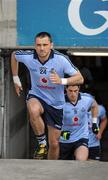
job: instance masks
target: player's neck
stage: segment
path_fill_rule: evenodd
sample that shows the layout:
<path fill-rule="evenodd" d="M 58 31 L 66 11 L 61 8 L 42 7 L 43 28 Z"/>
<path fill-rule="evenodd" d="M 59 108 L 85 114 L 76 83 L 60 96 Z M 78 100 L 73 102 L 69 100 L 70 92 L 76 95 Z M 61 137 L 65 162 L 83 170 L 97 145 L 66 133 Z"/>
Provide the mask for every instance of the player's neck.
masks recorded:
<path fill-rule="evenodd" d="M 49 58 L 50 53 L 46 56 L 41 57 L 43 56 L 39 57 L 38 56 L 39 60 L 43 63 L 46 62 Z"/>
<path fill-rule="evenodd" d="M 41 58 L 39 56 L 39 60 L 43 63 L 47 61 L 48 59 L 48 57 L 44 58 L 45 57 Z"/>
<path fill-rule="evenodd" d="M 72 105 L 73 104 L 76 104 L 77 100 L 71 100 Z"/>

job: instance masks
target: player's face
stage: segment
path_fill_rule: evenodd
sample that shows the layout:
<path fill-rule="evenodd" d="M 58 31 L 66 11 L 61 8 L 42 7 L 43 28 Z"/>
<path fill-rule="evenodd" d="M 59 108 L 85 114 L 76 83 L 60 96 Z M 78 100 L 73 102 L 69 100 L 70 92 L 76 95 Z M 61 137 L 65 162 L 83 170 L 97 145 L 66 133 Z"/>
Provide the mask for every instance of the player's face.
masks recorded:
<path fill-rule="evenodd" d="M 36 51 L 38 55 L 39 59 L 44 61 L 48 59 L 50 53 L 53 46 L 53 45 L 50 41 L 48 37 L 42 37 L 44 38 L 40 37 L 38 37 L 36 38 L 35 47 Z"/>
<path fill-rule="evenodd" d="M 75 102 L 77 101 L 79 92 L 79 86 L 68 86 L 67 90 L 66 88 L 68 99 L 69 97 L 70 102 L 76 103 Z"/>

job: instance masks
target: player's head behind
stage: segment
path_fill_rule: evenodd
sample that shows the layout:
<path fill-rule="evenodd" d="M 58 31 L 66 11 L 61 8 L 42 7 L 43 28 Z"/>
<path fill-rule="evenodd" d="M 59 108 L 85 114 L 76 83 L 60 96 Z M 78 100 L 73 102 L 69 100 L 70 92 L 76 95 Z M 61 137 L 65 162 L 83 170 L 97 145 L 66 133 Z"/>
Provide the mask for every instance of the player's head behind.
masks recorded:
<path fill-rule="evenodd" d="M 80 89 L 80 85 L 69 85 L 67 86 L 66 87 L 66 93 L 68 97 L 71 102 L 76 102 L 77 101 Z"/>

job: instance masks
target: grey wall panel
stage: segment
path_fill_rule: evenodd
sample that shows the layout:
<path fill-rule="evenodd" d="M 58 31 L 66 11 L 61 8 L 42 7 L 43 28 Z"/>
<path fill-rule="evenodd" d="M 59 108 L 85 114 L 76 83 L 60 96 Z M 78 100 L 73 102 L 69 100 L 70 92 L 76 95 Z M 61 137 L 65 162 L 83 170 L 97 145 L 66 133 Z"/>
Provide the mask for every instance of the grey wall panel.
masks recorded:
<path fill-rule="evenodd" d="M 16 45 L 16 0 L 0 0 L 0 48 L 15 47 Z"/>
<path fill-rule="evenodd" d="M 3 107 L 0 107 L 0 157 L 3 158 L 28 158 L 28 153 L 29 147 L 28 140 L 29 134 L 28 127 L 27 112 L 25 100 L 25 93 L 20 97 L 22 98 L 18 98 L 15 92 L 14 84 L 13 83 L 11 71 L 10 66 L 10 54 L 9 56 L 2 58 L 2 60 L 0 62 L 2 61 L 4 65 L 4 77 L 3 75 L 2 68 L 0 68 L 0 71 L 3 77 L 4 85 L 4 89 L 2 88 L 3 86 L 1 79 L 0 80 L 0 90 L 1 94 L 0 99 L 1 104 L 3 104 Z M 4 103 L 3 100 L 3 93 L 4 95 Z M 22 79 L 24 78 L 23 76 Z"/>

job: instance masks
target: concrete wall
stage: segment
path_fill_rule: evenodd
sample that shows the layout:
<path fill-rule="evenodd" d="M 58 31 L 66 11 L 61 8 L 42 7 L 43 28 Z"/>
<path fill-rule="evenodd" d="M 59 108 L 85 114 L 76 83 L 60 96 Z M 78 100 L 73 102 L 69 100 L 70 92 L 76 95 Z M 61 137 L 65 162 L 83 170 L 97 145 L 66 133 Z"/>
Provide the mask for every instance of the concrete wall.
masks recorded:
<path fill-rule="evenodd" d="M 18 97 L 15 92 L 15 91 L 12 78 L 10 64 L 10 56 L 0 60 L 1 63 L 1 60 L 4 64 L 4 91 L 3 93 L 2 83 L 0 83 L 0 90 L 2 97 L 4 93 L 4 106 L 2 109 L 0 106 L 0 152 L 1 158 L 22 158 L 28 158 L 29 154 L 29 125 L 27 116 L 27 112 L 25 100 L 25 98 L 26 96 L 24 92 L 20 98 L 18 98 Z M 24 80 L 24 76 L 22 75 L 21 81 L 23 81 Z M 25 81 L 23 83 L 23 87 L 26 86 L 24 85 Z"/>
<path fill-rule="evenodd" d="M 7 99 L 8 97 L 7 106 L 7 127 L 5 128 L 9 134 L 8 133 L 7 144 L 7 149 L 6 156 L 10 158 L 27 158 L 28 154 L 29 138 L 29 133 L 28 129 L 29 127 L 27 117 L 26 100 L 25 102 L 26 95 L 24 92 L 19 99 L 18 96 L 17 96 L 14 88 L 13 83 L 12 77 L 10 69 L 10 63 L 8 60 L 9 64 L 7 64 L 9 70 L 7 76 L 8 81 L 7 82 Z M 24 90 L 25 84 L 25 79 L 24 74 L 21 74 L 21 79 L 23 86 Z"/>
<path fill-rule="evenodd" d="M 2 47 L 6 48 L 4 47 L 15 47 L 16 45 L 16 0 L 0 0 L 0 48 Z"/>

